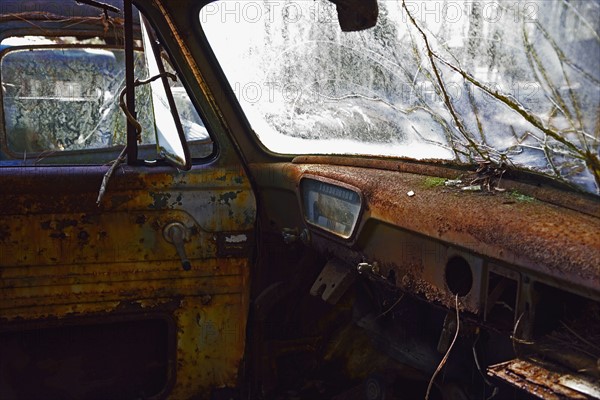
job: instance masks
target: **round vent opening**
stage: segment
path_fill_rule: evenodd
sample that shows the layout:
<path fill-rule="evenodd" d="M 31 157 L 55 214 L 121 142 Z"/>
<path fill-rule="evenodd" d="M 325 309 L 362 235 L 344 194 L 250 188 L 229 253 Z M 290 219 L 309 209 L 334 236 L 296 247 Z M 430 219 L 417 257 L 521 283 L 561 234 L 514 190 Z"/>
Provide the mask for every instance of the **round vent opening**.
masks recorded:
<path fill-rule="evenodd" d="M 467 295 L 471 290 L 473 283 L 473 277 L 470 265 L 465 259 L 459 256 L 455 256 L 448 260 L 445 271 L 445 277 L 446 283 L 449 289 L 453 294 L 457 294 L 462 297 Z"/>

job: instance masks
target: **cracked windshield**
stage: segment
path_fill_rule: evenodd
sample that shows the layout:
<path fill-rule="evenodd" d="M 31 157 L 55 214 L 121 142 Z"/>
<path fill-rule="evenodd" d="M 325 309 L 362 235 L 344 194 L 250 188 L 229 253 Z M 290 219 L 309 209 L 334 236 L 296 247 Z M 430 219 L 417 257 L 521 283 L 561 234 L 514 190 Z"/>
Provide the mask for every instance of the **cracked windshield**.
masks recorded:
<path fill-rule="evenodd" d="M 288 154 L 351 154 L 446 160 L 467 163 L 488 161 L 504 169 L 525 169 L 546 175 L 580 189 L 598 194 L 600 189 L 600 0 L 490 1 L 378 1 L 379 17 L 375 28 L 357 32 L 342 32 L 339 28 L 335 6 L 327 1 L 305 1 L 226 1 L 207 4 L 200 13 L 200 23 L 221 66 L 253 129 L 262 143 L 273 152 Z"/>

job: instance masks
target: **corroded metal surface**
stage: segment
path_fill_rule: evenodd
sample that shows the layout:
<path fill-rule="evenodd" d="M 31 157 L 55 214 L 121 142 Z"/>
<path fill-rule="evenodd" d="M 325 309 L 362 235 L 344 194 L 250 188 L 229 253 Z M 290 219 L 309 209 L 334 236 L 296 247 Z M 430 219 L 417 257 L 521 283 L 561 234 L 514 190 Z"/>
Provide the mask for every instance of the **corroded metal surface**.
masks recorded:
<path fill-rule="evenodd" d="M 442 160 L 423 160 L 419 161 L 403 160 L 376 159 L 361 157 L 311 156 L 298 156 L 293 159 L 293 163 L 300 164 L 322 164 L 359 167 L 370 169 L 378 169 L 454 179 L 462 175 L 468 176 L 473 169 L 473 165 L 459 164 Z M 600 217 L 600 206 L 597 198 L 588 194 L 576 193 L 565 190 L 557 190 L 554 186 L 561 186 L 565 189 L 564 185 L 560 185 L 546 177 L 538 175 L 526 176 L 520 176 L 519 181 L 510 179 L 514 173 L 509 170 L 503 176 L 502 187 L 509 190 L 516 190 L 521 191 L 543 201 Z M 534 178 L 536 182 L 531 182 Z"/>
<path fill-rule="evenodd" d="M 442 186 L 430 187 L 426 181 L 426 176 L 388 170 L 372 169 L 345 166 L 279 163 L 270 165 L 264 164 L 252 165 L 253 174 L 262 187 L 295 191 L 302 174 L 311 174 L 338 180 L 361 189 L 367 203 L 367 211 L 363 217 L 363 223 L 369 219 L 391 224 L 400 229 L 414 232 L 505 263 L 568 285 L 587 295 L 597 297 L 600 282 L 600 218 L 540 201 L 522 201 L 513 197 L 508 193 L 477 193 L 460 191 Z M 407 196 L 408 191 L 415 191 L 415 196 Z M 360 236 L 354 248 L 361 245 Z M 390 248 L 399 243 L 388 243 Z"/>
<path fill-rule="evenodd" d="M 566 398 L 586 400 L 591 398 L 579 392 L 569 388 L 561 384 L 561 378 L 562 374 L 549 370 L 542 366 L 523 360 L 513 360 L 508 362 L 492 366 L 488 368 L 488 375 L 504 380 L 530 394 L 542 399 L 555 400 Z"/>
<path fill-rule="evenodd" d="M 18 332 L 26 325 L 33 330 L 70 324 L 76 326 L 83 323 L 108 324 L 115 319 L 129 321 L 145 318 L 164 318 L 172 322 L 169 341 L 173 346 L 157 343 L 159 349 L 169 347 L 169 382 L 158 398 L 210 398 L 212 389 L 238 386 L 240 362 L 244 353 L 249 297 L 249 262 L 254 243 L 256 204 L 250 184 L 237 156 L 220 126 L 225 121 L 206 111 L 215 140 L 220 144 L 219 157 L 186 173 L 164 166 L 117 166 L 99 208 L 95 202 L 107 166 L 64 167 L 36 167 L 34 158 L 20 157 L 3 165 L 0 176 L 0 332 Z M 123 19 L 95 8 L 62 1 L 2 3 L 0 35 L 42 35 L 106 37 L 118 45 L 123 39 Z M 196 67 L 186 71 L 185 64 L 195 65 L 176 25 L 158 2 L 145 1 L 138 4 L 161 32 L 181 68 L 181 78 L 189 83 L 204 111 L 211 110 L 211 97 Z M 163 237 L 164 226 L 180 222 L 190 234 L 184 246 L 193 268 L 185 272 L 175 247 Z M 83 163 L 91 161 L 78 153 L 71 158 Z M 178 16 L 188 20 L 189 14 L 178 7 Z M 59 355 L 52 362 L 62 363 L 67 355 Z M 95 376 L 84 376 L 80 382 L 95 380 Z M 126 378 L 137 371 L 126 371 L 120 378 Z M 0 377 L 0 392 L 7 387 Z M 77 386 L 64 393 L 77 393 Z M 106 354 L 108 360 L 120 355 Z M 40 340 L 39 346 L 52 347 Z M 102 351 L 89 351 L 102 357 Z M 76 370 L 85 374 L 85 366 Z"/>
<path fill-rule="evenodd" d="M 106 167 L 32 167 L 25 170 L 21 168 L 3 168 L 1 194 L 3 199 L 0 203 L 0 215 L 39 214 L 57 214 L 76 209 L 87 214 L 96 214 L 110 210 L 115 211 L 145 210 L 154 211 L 184 209 L 207 232 L 226 230 L 232 231 L 253 229 L 254 219 L 254 200 L 243 170 L 196 167 L 192 173 L 175 172 L 169 167 L 148 168 L 134 167 L 119 167 L 109 182 L 107 191 L 100 208 L 96 206 L 95 202 Z"/>
<path fill-rule="evenodd" d="M 100 209 L 94 204 L 105 167 L 4 168 L 0 180 L 0 330 L 25 321 L 35 321 L 41 325 L 58 320 L 70 321 L 90 317 L 99 322 L 116 315 L 150 315 L 170 304 L 170 317 L 175 321 L 176 353 L 174 357 L 176 376 L 169 398 L 208 397 L 213 387 L 235 387 L 238 383 L 238 369 L 244 350 L 249 291 L 249 252 L 252 247 L 255 213 L 255 200 L 246 177 L 242 170 L 213 167 L 198 167 L 185 174 L 169 168 L 118 168 L 109 185 Z M 184 271 L 174 246 L 163 237 L 163 228 L 171 222 L 181 222 L 191 232 L 184 246 L 192 265 L 191 271 Z M 233 238 L 244 243 L 233 250 L 225 245 Z"/>

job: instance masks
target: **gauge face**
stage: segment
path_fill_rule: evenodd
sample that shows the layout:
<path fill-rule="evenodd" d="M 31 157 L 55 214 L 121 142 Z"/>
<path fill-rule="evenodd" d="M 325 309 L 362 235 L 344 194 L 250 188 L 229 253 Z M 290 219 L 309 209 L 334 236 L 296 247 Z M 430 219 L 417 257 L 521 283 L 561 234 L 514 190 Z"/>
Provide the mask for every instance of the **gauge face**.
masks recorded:
<path fill-rule="evenodd" d="M 329 232 L 346 239 L 351 237 L 359 217 L 362 206 L 362 198 L 358 190 L 332 183 L 312 178 L 303 178 L 300 183 L 300 188 L 303 206 L 304 215 L 307 222 Z"/>

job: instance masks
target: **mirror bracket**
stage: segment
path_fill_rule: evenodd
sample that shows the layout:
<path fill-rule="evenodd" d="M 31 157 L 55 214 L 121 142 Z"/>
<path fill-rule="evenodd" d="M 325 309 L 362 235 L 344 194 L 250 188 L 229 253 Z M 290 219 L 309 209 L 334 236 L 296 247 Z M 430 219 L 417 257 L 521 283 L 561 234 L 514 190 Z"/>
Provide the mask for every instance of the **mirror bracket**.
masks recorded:
<path fill-rule="evenodd" d="M 378 7 L 377 0 L 329 0 L 336 5 L 339 24 L 342 30 L 346 32 L 355 31 L 359 31 L 371 28 L 375 26 L 377 22 L 379 12 Z"/>

